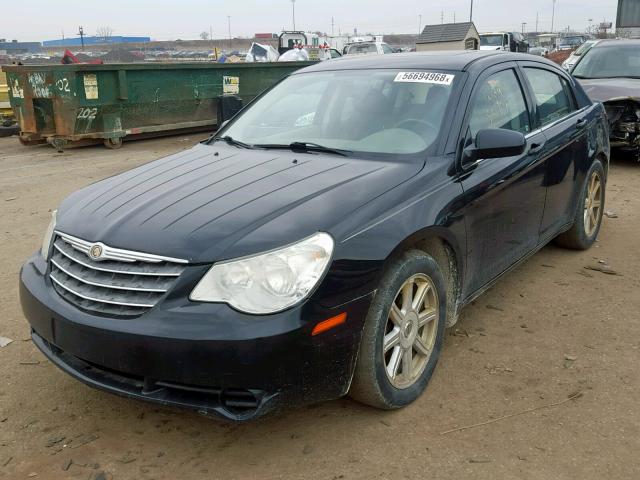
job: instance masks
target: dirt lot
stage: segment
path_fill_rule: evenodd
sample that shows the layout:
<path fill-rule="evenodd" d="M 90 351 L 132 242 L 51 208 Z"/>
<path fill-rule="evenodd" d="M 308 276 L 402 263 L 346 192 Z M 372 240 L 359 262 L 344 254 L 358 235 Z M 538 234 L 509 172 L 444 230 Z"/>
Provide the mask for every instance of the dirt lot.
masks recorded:
<path fill-rule="evenodd" d="M 51 366 L 29 340 L 29 332 L 18 303 L 18 271 L 24 259 L 39 247 L 51 210 L 69 193 L 86 184 L 192 145 L 198 136 L 151 140 L 128 144 L 116 152 L 95 146 L 59 154 L 49 147 L 24 148 L 14 139 L 0 139 L 0 309 L 0 335 L 15 340 L 0 350 L 0 478 L 87 479 L 272 479 L 443 478 L 516 479 L 628 479 L 640 477 L 640 368 L 640 165 L 632 159 L 614 159 L 608 187 L 607 209 L 619 218 L 605 218 L 598 244 L 588 252 L 572 252 L 549 246 L 508 276 L 463 312 L 459 325 L 447 335 L 443 356 L 427 391 L 414 405 L 397 412 L 380 412 L 344 399 L 283 413 L 253 423 L 237 425 L 201 417 L 196 414 L 123 399 L 88 388 Z M 601 259 L 619 275 L 604 274 L 584 267 L 599 265 Z M 449 433 L 442 432 L 494 419 L 493 423 Z M 579 397 L 547 408 L 574 395 Z"/>

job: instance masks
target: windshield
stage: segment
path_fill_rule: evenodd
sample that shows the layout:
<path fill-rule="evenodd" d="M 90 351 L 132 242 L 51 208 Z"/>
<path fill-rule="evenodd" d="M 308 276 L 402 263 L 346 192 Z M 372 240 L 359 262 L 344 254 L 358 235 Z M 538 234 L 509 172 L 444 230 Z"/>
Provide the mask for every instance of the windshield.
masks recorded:
<path fill-rule="evenodd" d="M 492 46 L 499 47 L 503 45 L 503 34 L 496 34 L 494 35 L 480 35 L 480 46 Z"/>
<path fill-rule="evenodd" d="M 347 47 L 346 54 L 360 54 L 373 53 L 377 53 L 377 49 L 375 43 L 360 43 L 358 44 L 354 44 Z"/>
<path fill-rule="evenodd" d="M 572 74 L 577 77 L 582 78 L 636 77 L 640 78 L 640 48 L 636 44 L 632 45 L 621 45 L 613 47 L 593 48 L 589 51 L 573 69 Z"/>
<path fill-rule="evenodd" d="M 385 70 L 359 70 L 351 71 L 313 72 L 292 75 L 257 100 L 228 126 L 219 133 L 217 137 L 230 137 L 234 140 L 254 147 L 279 145 L 286 146 L 296 142 L 314 144 L 351 153 L 414 154 L 423 151 L 435 142 L 439 132 L 451 91 L 455 73 Z"/>

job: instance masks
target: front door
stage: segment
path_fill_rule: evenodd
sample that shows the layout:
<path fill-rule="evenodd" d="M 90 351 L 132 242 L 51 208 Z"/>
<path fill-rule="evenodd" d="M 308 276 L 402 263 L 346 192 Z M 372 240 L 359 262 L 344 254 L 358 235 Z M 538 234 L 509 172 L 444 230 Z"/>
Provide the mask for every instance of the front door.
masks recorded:
<path fill-rule="evenodd" d="M 479 160 L 470 165 L 463 165 L 462 183 L 467 203 L 465 213 L 467 236 L 467 271 L 463 295 L 473 293 L 496 277 L 536 247 L 539 239 L 538 232 L 544 209 L 545 195 L 544 181 L 545 165 L 541 153 L 544 146 L 544 135 L 532 131 L 532 120 L 531 109 L 527 102 L 519 73 L 514 65 L 507 64 L 488 70 L 477 81 L 471 97 L 465 123 L 465 143 L 473 141 L 478 131 L 487 128 L 503 128 L 522 132 L 527 138 L 527 148 L 523 154 L 511 157 Z"/>

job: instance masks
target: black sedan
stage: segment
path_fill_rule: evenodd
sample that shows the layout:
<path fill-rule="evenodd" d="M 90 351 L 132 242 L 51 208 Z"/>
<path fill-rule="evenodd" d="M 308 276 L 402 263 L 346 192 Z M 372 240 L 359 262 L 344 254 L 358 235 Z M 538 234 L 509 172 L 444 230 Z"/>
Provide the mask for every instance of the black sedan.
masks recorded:
<path fill-rule="evenodd" d="M 571 249 L 588 249 L 596 239 L 602 221 L 609 156 L 607 124 L 602 104 L 593 104 L 570 76 L 545 59 L 519 54 L 468 51 L 345 58 L 318 64 L 293 74 L 255 100 L 209 140 L 193 148 L 96 183 L 69 196 L 54 215 L 40 251 L 29 259 L 21 271 L 21 303 L 32 328 L 32 340 L 53 363 L 82 382 L 117 394 L 191 408 L 237 420 L 246 420 L 277 408 L 335 398 L 347 394 L 364 403 L 384 409 L 399 408 L 415 400 L 426 387 L 440 355 L 445 327 L 455 324 L 459 311 L 505 273 L 552 240 Z"/>

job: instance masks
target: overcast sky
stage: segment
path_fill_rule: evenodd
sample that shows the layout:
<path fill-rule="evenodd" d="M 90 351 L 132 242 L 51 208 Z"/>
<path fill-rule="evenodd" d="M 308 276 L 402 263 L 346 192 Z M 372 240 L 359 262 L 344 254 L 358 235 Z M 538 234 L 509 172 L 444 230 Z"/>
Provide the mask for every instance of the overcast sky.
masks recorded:
<path fill-rule="evenodd" d="M 86 35 L 94 35 L 98 27 L 110 26 L 116 35 L 139 35 L 161 40 L 198 38 L 199 32 L 213 30 L 214 38 L 227 37 L 227 16 L 231 16 L 231 31 L 234 36 L 248 36 L 258 32 L 278 32 L 284 28 L 292 28 L 291 0 L 229 0 L 219 1 L 185 0 L 174 1 L 128 0 L 91 1 L 65 0 L 56 2 L 49 0 L 28 0 L 23 2 L 2 1 L 1 10 L 0 37 L 25 41 L 39 41 L 57 38 L 75 36 L 81 24 Z M 465 21 L 469 18 L 469 0 L 296 0 L 296 29 L 331 32 L 332 16 L 335 23 L 334 32 L 353 32 L 354 27 L 361 33 L 417 33 L 419 21 L 418 15 L 422 14 L 422 25 L 441 22 L 442 11 L 446 22 Z M 474 21 L 479 31 L 504 30 L 521 30 L 522 21 L 527 23 L 527 30 L 535 30 L 537 12 L 539 16 L 539 30 L 550 30 L 553 0 L 474 0 Z M 555 12 L 555 31 L 569 27 L 582 32 L 589 24 L 589 18 L 596 24 L 604 20 L 615 22 L 617 0 L 557 0 Z"/>

